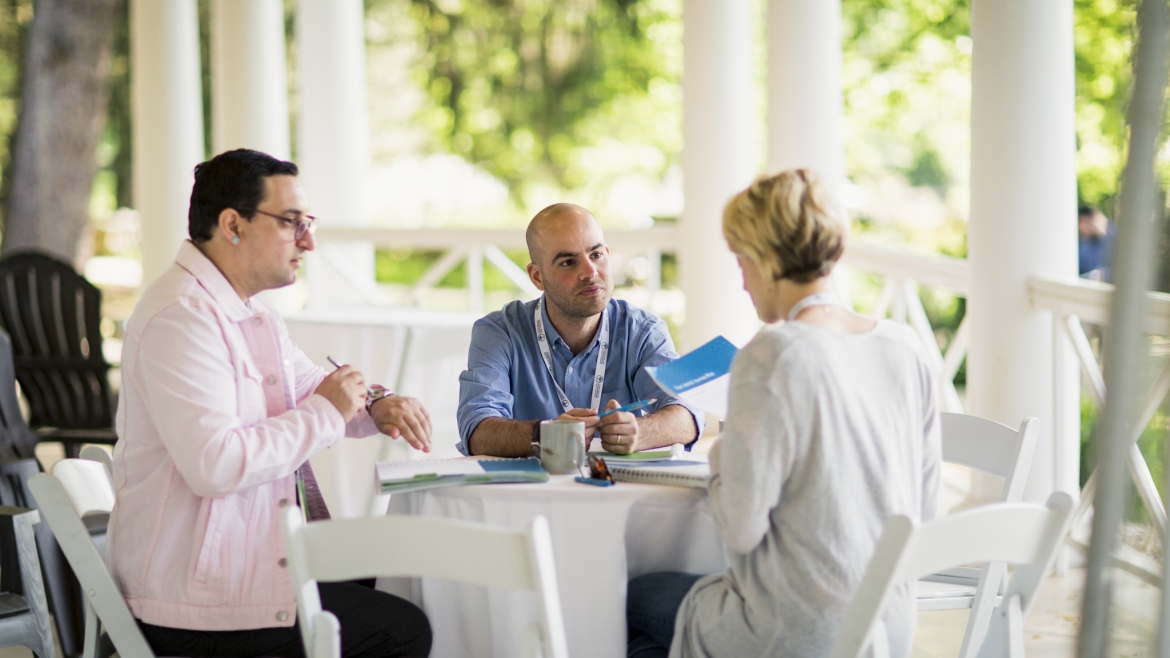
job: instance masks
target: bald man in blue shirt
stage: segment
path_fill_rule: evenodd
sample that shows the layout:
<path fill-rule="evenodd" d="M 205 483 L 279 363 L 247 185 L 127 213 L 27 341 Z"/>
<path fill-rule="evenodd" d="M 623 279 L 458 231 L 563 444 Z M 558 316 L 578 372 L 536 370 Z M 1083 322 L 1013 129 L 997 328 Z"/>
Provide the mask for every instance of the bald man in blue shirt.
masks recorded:
<path fill-rule="evenodd" d="M 461 439 L 460 450 L 468 455 L 527 456 L 539 436 L 539 421 L 553 418 L 583 420 L 587 436 L 599 435 L 603 449 L 620 455 L 679 443 L 690 447 L 704 429 L 704 414 L 663 392 L 645 371 L 645 366 L 657 366 L 678 358 L 663 320 L 612 297 L 613 286 L 609 270 L 609 254 L 600 225 L 588 210 L 565 202 L 543 209 L 530 223 L 526 235 L 531 261 L 527 268 L 531 281 L 545 294 L 531 302 L 515 301 L 477 321 L 473 329 L 467 368 L 460 376 L 460 403 L 457 415 Z M 638 412 L 617 412 L 600 419 L 597 409 L 611 409 L 652 397 L 658 402 Z"/>

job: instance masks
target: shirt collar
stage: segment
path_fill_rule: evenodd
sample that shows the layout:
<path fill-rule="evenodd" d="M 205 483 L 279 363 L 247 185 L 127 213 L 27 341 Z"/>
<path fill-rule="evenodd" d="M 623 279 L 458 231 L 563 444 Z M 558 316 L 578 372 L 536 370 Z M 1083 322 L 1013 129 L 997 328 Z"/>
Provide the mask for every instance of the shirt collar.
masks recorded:
<path fill-rule="evenodd" d="M 546 295 L 542 295 L 541 312 L 543 321 L 545 325 L 545 332 L 551 345 L 555 345 L 559 344 L 564 345 L 567 350 L 567 345 L 559 335 L 548 315 L 548 306 L 549 302 Z M 596 347 L 600 339 L 601 327 L 600 323 L 589 345 L 579 354 L 574 356 L 581 356 L 589 353 Z M 612 298 L 602 313 L 602 321 L 608 320 L 606 311 L 613 302 Z"/>
<path fill-rule="evenodd" d="M 224 309 L 229 319 L 234 322 L 240 322 L 255 314 L 253 310 L 244 302 L 217 266 L 189 240 L 184 240 L 175 262 L 188 271 L 211 296 L 220 307 Z"/>

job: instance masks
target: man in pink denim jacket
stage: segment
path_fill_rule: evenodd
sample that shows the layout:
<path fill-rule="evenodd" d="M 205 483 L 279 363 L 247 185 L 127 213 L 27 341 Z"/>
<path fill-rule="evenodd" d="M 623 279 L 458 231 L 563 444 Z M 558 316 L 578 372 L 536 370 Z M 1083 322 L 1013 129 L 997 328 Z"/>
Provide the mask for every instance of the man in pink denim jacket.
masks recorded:
<path fill-rule="evenodd" d="M 314 249 L 313 224 L 295 165 L 254 151 L 238 150 L 222 154 L 196 167 L 189 216 L 190 240 L 181 246 L 175 265 L 147 289 L 127 324 L 114 460 L 116 502 L 110 523 L 107 560 L 112 574 L 157 655 L 194 656 L 303 656 L 278 518 L 282 507 L 297 503 L 297 472 L 313 485 L 309 458 L 347 436 L 362 437 L 382 432 L 429 451 L 430 419 L 417 400 L 391 395 L 366 408 L 367 386 L 359 372 L 345 365 L 327 375 L 289 340 L 284 322 L 255 294 L 293 283 L 305 252 Z M 411 603 L 353 582 L 320 584 L 322 603 L 340 619 L 345 656 L 427 656 L 432 638 L 425 614 Z"/>

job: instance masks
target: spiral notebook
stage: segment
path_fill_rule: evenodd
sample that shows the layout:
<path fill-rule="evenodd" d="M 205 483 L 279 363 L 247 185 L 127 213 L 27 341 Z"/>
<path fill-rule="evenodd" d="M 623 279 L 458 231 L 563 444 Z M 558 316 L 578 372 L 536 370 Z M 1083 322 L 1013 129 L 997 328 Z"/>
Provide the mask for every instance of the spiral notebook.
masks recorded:
<path fill-rule="evenodd" d="M 710 468 L 708 463 L 699 461 L 675 460 L 666 460 L 650 462 L 633 463 L 609 459 L 605 461 L 615 481 L 706 489 L 710 479 Z"/>

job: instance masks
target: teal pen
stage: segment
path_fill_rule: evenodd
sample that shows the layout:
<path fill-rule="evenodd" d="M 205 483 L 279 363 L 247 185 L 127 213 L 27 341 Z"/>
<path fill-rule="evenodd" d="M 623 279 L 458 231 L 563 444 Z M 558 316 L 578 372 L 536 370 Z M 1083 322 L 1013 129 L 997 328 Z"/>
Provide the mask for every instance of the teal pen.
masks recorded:
<path fill-rule="evenodd" d="M 629 412 L 638 410 L 658 402 L 654 397 L 650 399 L 640 400 L 618 408 L 601 412 L 597 417 L 602 418 L 617 412 Z"/>

